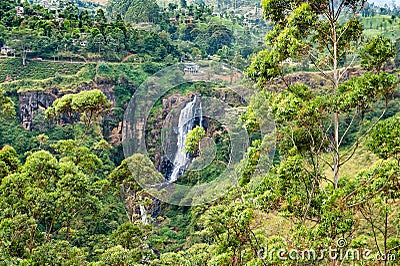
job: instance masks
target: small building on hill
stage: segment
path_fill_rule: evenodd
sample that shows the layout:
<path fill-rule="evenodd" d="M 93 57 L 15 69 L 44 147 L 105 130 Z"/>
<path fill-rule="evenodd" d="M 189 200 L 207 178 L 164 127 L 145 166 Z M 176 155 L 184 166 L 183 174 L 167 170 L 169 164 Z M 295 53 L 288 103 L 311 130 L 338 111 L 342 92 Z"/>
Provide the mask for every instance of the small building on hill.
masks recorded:
<path fill-rule="evenodd" d="M 186 73 L 190 73 L 190 74 L 194 73 L 198 73 L 200 69 L 200 66 L 195 63 L 185 63 L 184 66 L 184 72 Z"/>
<path fill-rule="evenodd" d="M 2 47 L 1 48 L 1 54 L 4 55 L 8 56 L 9 54 L 13 54 L 15 53 L 15 49 L 9 47 L 5 45 Z"/>
<path fill-rule="evenodd" d="M 22 17 L 23 17 L 24 13 L 24 7 L 20 6 L 19 6 L 15 7 L 15 8 L 17 15 L 17 16 Z"/>

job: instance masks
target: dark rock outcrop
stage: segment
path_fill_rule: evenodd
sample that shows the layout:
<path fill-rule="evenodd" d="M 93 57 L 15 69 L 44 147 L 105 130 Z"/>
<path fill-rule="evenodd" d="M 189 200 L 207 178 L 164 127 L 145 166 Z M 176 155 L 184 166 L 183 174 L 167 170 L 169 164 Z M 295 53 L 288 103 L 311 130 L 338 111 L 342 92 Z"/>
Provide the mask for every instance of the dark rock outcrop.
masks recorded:
<path fill-rule="evenodd" d="M 35 116 L 38 112 L 38 110 L 45 110 L 52 105 L 53 102 L 59 97 L 60 97 L 57 90 L 53 90 L 48 92 L 42 91 L 31 91 L 27 92 L 19 93 L 18 98 L 19 96 L 19 110 L 18 114 L 19 114 L 20 121 L 23 127 L 28 130 L 33 130 L 33 120 Z"/>
<path fill-rule="evenodd" d="M 110 101 L 112 106 L 115 107 L 116 105 L 116 100 L 115 96 L 113 92 L 113 86 L 105 84 L 98 85 L 86 86 L 79 87 L 76 91 L 72 92 L 68 91 L 69 92 L 63 91 L 61 92 L 56 89 L 49 90 L 43 91 L 32 91 L 22 92 L 18 94 L 19 102 L 19 109 L 18 113 L 20 121 L 23 127 L 28 130 L 33 130 L 34 126 L 34 118 L 40 111 L 44 111 L 51 106 L 56 99 L 60 98 L 65 95 L 71 93 L 77 93 L 85 90 L 100 89 L 106 96 Z M 66 123 L 72 122 L 64 120 L 63 122 Z"/>

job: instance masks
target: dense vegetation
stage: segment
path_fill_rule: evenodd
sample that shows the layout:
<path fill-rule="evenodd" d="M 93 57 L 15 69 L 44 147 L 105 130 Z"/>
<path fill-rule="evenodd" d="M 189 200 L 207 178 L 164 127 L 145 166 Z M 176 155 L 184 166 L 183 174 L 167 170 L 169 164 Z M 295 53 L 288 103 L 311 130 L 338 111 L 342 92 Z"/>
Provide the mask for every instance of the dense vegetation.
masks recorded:
<path fill-rule="evenodd" d="M 215 6 L 208 6 L 202 1 L 168 1 L 163 7 L 155 0 L 137 1 L 111 0 L 106 7 L 83 1 L 57 1 L 47 8 L 39 1 L 6 1 L 0 1 L 0 46 L 6 50 L 0 60 L 0 265 L 286 265 L 398 265 L 400 261 L 400 121 L 399 78 L 400 56 L 400 12 L 398 7 L 379 7 L 361 0 L 332 1 L 262 0 L 261 5 L 252 1 L 215 1 Z M 216 201 L 198 206 L 182 207 L 160 203 L 138 184 L 138 178 L 160 183 L 164 181 L 161 162 L 154 163 L 161 157 L 161 136 L 169 102 L 189 99 L 193 94 L 222 99 L 233 109 L 242 110 L 237 124 L 249 133 L 249 146 L 242 160 L 234 168 L 237 184 Z M 146 141 L 149 148 L 149 157 L 138 153 L 124 159 L 120 137 L 125 109 L 140 84 L 166 66 L 200 59 L 207 60 L 207 65 L 223 61 L 244 71 L 255 93 L 246 109 L 237 94 L 230 94 L 222 81 L 212 84 L 196 82 L 175 87 L 154 105 L 147 120 Z M 227 131 L 218 121 L 206 118 L 207 127 L 197 126 L 189 132 L 185 142 L 185 150 L 192 159 L 215 152 L 215 160 L 201 171 L 186 172 L 176 183 L 190 186 L 215 180 L 229 163 L 231 148 Z M 262 136 L 260 130 L 272 117 L 276 129 Z M 29 131 L 23 127 L 22 117 L 31 119 Z M 216 150 L 202 150 L 211 138 Z M 47 97 L 48 107 L 32 100 Z M 249 18 L 248 11 L 254 9 L 256 16 Z M 276 153 L 270 157 L 262 155 L 272 153 L 276 143 Z M 264 21 L 256 17 L 262 10 Z M 359 257 L 347 253 L 362 252 Z"/>
<path fill-rule="evenodd" d="M 254 36 L 261 37 L 262 32 L 261 27 L 252 28 L 244 27 L 242 20 L 222 17 L 212 13 L 212 8 L 204 5 L 192 5 L 183 7 L 173 4 L 164 9 L 160 8 L 153 0 L 146 2 L 130 1 L 111 1 L 109 10 L 112 20 L 107 19 L 104 9 L 80 9 L 72 2 L 66 2 L 53 9 L 47 9 L 39 5 L 31 5 L 26 2 L 20 4 L 16 1 L 8 1 L 1 2 L 0 37 L 0 47 L 5 44 L 13 50 L 8 53 L 20 55 L 24 58 L 37 57 L 53 60 L 96 61 L 102 60 L 113 61 L 140 61 L 161 62 L 170 64 L 181 58 L 202 58 L 218 53 L 224 59 L 236 57 L 247 58 L 254 50 L 253 44 L 259 42 Z M 22 14 L 17 13 L 15 7 L 24 7 Z"/>

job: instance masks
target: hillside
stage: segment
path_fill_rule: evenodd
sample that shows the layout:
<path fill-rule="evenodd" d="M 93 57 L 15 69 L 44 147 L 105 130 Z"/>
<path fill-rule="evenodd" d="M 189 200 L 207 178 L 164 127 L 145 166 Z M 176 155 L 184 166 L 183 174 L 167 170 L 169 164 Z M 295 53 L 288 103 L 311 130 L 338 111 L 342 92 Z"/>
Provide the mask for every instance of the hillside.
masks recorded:
<path fill-rule="evenodd" d="M 335 1 L 265 0 L 261 4 L 254 0 L 165 0 L 111 0 L 102 2 L 78 0 L 55 1 L 51 0 L 27 1 L 1 0 L 0 5 L 0 266 L 16 265 L 159 266 L 283 266 L 400 265 L 400 9 L 366 4 L 363 0 Z"/>

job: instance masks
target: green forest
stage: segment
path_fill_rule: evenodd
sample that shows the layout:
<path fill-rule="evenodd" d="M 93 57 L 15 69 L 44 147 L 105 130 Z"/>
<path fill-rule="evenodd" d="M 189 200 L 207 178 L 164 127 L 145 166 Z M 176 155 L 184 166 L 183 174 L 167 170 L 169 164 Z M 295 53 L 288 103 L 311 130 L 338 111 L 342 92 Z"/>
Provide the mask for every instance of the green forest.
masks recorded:
<path fill-rule="evenodd" d="M 83 265 L 252 266 L 283 265 L 400 265 L 400 5 L 395 1 L 390 5 L 378 5 L 378 1 L 352 0 L 192 0 L 105 0 L 0 0 L 0 265 Z"/>

